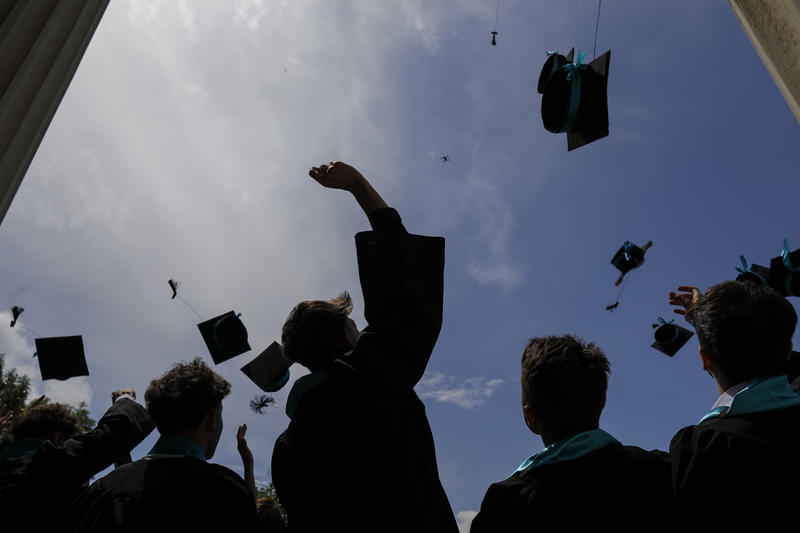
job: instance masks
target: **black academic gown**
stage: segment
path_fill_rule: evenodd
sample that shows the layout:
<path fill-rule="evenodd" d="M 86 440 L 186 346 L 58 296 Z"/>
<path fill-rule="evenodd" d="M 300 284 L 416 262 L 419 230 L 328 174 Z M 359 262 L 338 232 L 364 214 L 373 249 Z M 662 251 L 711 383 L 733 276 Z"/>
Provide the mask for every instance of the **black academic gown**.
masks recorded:
<path fill-rule="evenodd" d="M 670 453 L 673 470 L 673 489 L 682 522 L 695 528 L 711 527 L 719 531 L 775 531 L 788 525 L 797 523 L 797 506 L 800 501 L 800 406 L 781 409 L 707 419 L 699 424 L 682 428 L 671 441 Z"/>
<path fill-rule="evenodd" d="M 276 440 L 272 460 L 273 481 L 287 516 L 291 532 L 347 531 L 458 532 L 455 519 L 439 478 L 432 433 L 423 406 L 413 389 L 423 374 L 437 338 L 442 318 L 444 239 L 407 234 L 395 209 L 380 209 L 369 216 L 374 231 L 356 234 L 358 263 L 368 325 L 361 334 L 353 350 L 333 362 L 326 370 L 326 378 L 301 394 L 287 430 Z"/>
<path fill-rule="evenodd" d="M 91 477 L 111 465 L 116 458 L 134 448 L 153 430 L 154 426 L 145 408 L 131 400 L 124 398 L 114 403 L 98 422 L 97 427 L 92 431 L 68 440 L 60 447 L 46 440 L 34 454 L 8 459 L 0 463 L 0 515 L 9 521 L 11 516 L 24 519 L 25 531 L 63 530 L 65 519 L 72 502 L 87 485 Z"/>
<path fill-rule="evenodd" d="M 613 443 L 575 459 L 546 465 L 517 472 L 507 479 L 490 486 L 481 505 L 480 512 L 472 521 L 471 533 L 553 532 L 624 531 L 638 532 L 667 531 L 671 507 L 668 460 L 664 452 L 648 452 L 639 448 Z"/>
<path fill-rule="evenodd" d="M 208 531 L 213 532 L 254 532 L 256 528 L 256 511 L 253 496 L 239 475 L 224 466 L 209 463 L 191 456 L 177 455 L 148 455 L 140 460 L 121 466 L 90 486 L 74 505 L 75 531 L 91 533 L 154 532 Z"/>

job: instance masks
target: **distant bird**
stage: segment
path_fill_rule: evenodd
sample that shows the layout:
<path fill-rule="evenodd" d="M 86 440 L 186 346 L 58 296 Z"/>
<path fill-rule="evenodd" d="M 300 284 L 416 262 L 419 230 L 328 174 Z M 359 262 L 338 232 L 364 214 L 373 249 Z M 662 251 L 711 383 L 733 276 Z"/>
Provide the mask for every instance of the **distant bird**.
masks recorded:
<path fill-rule="evenodd" d="M 180 283 L 175 280 L 169 278 L 168 283 L 173 292 L 171 299 L 175 299 L 177 295 L 177 289 Z"/>
<path fill-rule="evenodd" d="M 445 154 L 439 159 L 441 159 L 444 164 L 450 160 L 449 155 Z"/>
<path fill-rule="evenodd" d="M 19 316 L 24 312 L 23 308 L 17 306 L 13 306 L 12 311 L 13 319 L 10 324 L 10 327 L 14 327 L 16 323 Z"/>
<path fill-rule="evenodd" d="M 618 301 L 613 304 L 606 306 L 606 310 L 608 311 L 612 311 L 618 307 L 619 305 L 619 301 Z"/>

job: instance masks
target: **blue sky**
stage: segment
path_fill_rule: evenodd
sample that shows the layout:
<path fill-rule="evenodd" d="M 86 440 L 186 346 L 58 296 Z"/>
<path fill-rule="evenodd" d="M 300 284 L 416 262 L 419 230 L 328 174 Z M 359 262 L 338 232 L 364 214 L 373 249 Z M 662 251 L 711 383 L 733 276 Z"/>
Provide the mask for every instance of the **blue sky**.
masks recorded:
<path fill-rule="evenodd" d="M 676 430 L 699 419 L 717 397 L 712 380 L 701 371 L 694 338 L 672 359 L 650 348 L 653 321 L 673 318 L 666 293 L 681 283 L 708 286 L 734 276 L 739 254 L 762 264 L 779 253 L 783 236 L 800 248 L 796 221 L 798 124 L 725 1 L 605 1 L 602 7 L 596 53 L 612 50 L 609 83 L 610 136 L 568 154 L 564 137 L 543 130 L 536 84 L 547 50 L 583 49 L 591 59 L 597 3 L 502 1 L 496 48 L 489 45 L 496 5 L 495 1 L 241 1 L 114 1 L 109 7 L 0 230 L 0 308 L 26 307 L 20 324 L 46 336 L 83 334 L 91 377 L 34 386 L 66 402 L 89 401 L 95 418 L 103 413 L 112 389 L 133 385 L 140 393 L 175 361 L 207 354 L 191 311 L 169 297 L 168 278 L 181 280 L 180 293 L 207 318 L 235 308 L 247 326 L 254 351 L 216 367 L 234 386 L 225 404 L 226 428 L 215 461 L 236 467 L 235 428 L 246 421 L 259 477 L 266 478 L 273 441 L 288 423 L 282 409 L 288 388 L 276 396 L 281 406 L 260 417 L 248 411 L 247 402 L 258 390 L 237 370 L 277 337 L 286 314 L 302 298 L 329 298 L 348 288 L 357 300 L 355 320 L 364 327 L 352 235 L 368 226 L 365 218 L 347 195 L 322 189 L 305 176 L 310 166 L 338 158 L 358 167 L 402 216 L 410 232 L 446 236 L 445 320 L 440 339 L 420 388 L 436 440 L 441 476 L 455 512 L 477 510 L 488 484 L 502 478 L 543 445 L 523 424 L 519 402 L 519 359 L 528 337 L 571 332 L 601 345 L 611 359 L 612 373 L 602 426 L 627 444 L 665 449 Z M 633 273 L 614 314 L 603 309 L 617 298 L 610 257 L 625 239 L 654 242 L 644 267 Z M 32 336 L 21 329 L 1 328 L 0 347 L 11 364 L 36 377 Z M 146 453 L 152 437 L 133 453 Z"/>

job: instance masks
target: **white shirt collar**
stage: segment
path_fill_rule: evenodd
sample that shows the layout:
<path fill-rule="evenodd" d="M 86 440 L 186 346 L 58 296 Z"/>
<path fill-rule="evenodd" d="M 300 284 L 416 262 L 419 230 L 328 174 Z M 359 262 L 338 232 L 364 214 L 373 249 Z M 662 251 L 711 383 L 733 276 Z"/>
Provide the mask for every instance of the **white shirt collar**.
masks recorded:
<path fill-rule="evenodd" d="M 713 406 L 712 410 L 716 409 L 720 407 L 730 407 L 733 400 L 734 396 L 743 390 L 747 386 L 748 382 L 747 381 L 741 382 L 731 387 L 721 394 Z"/>

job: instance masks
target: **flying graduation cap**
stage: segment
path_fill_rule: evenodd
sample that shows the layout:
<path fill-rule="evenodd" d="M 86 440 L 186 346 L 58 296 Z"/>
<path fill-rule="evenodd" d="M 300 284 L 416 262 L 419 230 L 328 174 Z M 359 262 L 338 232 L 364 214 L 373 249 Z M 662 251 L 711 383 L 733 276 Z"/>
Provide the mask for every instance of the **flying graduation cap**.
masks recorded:
<path fill-rule="evenodd" d="M 761 265 L 755 264 L 748 265 L 744 255 L 740 255 L 741 266 L 737 266 L 736 269 L 740 274 L 736 277 L 736 281 L 749 281 L 758 285 L 769 285 L 770 269 Z"/>
<path fill-rule="evenodd" d="M 180 283 L 173 279 L 169 279 L 168 281 L 168 285 L 169 285 L 173 292 L 171 299 L 175 299 L 177 295 L 177 289 L 180 284 Z"/>
<path fill-rule="evenodd" d="M 241 368 L 241 371 L 261 389 L 266 392 L 275 392 L 281 389 L 288 382 L 290 375 L 290 367 L 293 363 L 283 357 L 281 344 L 274 342 L 258 355 L 258 356 Z"/>
<path fill-rule="evenodd" d="M 58 337 L 36 338 L 35 343 L 37 352 L 33 355 L 38 358 L 42 379 L 46 380 L 50 379 L 65 380 L 73 377 L 89 375 L 85 357 L 82 335 Z"/>
<path fill-rule="evenodd" d="M 540 74 L 537 90 L 543 95 L 541 112 L 543 124 L 546 130 L 555 133 L 567 133 L 568 151 L 592 142 L 608 135 L 609 131 L 607 97 L 607 87 L 610 59 L 610 50 L 586 64 L 583 63 L 584 53 L 579 51 L 577 61 L 573 62 L 574 48 L 565 57 L 555 52 L 547 52 L 548 57 Z"/>
<path fill-rule="evenodd" d="M 779 256 L 771 259 L 769 273 L 769 286 L 776 290 L 784 296 L 800 296 L 800 249 L 790 252 L 789 249 L 788 241 L 785 237 L 783 240 L 783 250 Z"/>
<path fill-rule="evenodd" d="M 251 348 L 248 342 L 248 336 L 246 328 L 239 318 L 240 314 L 231 311 L 201 323 L 197 325 L 215 364 L 219 364 L 225 361 L 250 350 Z"/>
<path fill-rule="evenodd" d="M 658 323 L 651 325 L 655 329 L 652 347 L 671 357 L 695 334 L 692 331 L 674 324 L 672 320 L 668 322 L 662 318 L 658 318 Z"/>
<path fill-rule="evenodd" d="M 14 327 L 16 323 L 19 316 L 24 312 L 24 308 L 17 306 L 13 306 L 12 309 L 12 320 L 10 323 L 10 327 Z"/>
<path fill-rule="evenodd" d="M 613 266 L 619 270 L 620 274 L 614 285 L 617 286 L 622 282 L 623 278 L 628 272 L 641 266 L 645 260 L 645 253 L 653 244 L 652 239 L 640 247 L 626 240 L 617 252 L 615 253 L 610 262 Z"/>

